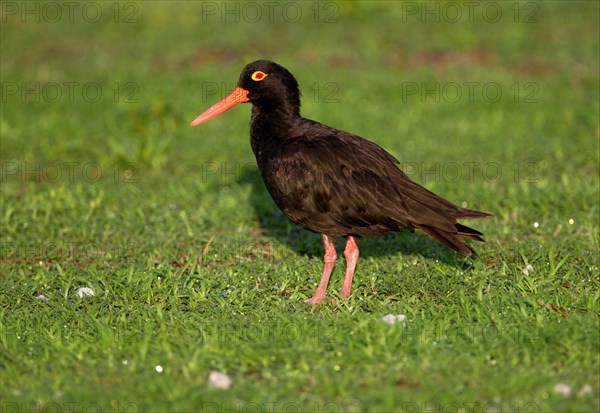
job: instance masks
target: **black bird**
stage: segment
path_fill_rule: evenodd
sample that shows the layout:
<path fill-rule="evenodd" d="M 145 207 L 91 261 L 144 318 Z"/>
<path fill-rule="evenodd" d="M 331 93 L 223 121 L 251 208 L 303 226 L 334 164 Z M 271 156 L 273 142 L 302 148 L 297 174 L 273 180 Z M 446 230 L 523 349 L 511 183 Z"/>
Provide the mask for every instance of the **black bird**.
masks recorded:
<path fill-rule="evenodd" d="M 196 126 L 222 113 L 240 103 L 251 102 L 253 106 L 250 127 L 250 142 L 266 187 L 276 204 L 291 221 L 308 230 L 322 235 L 325 249 L 324 266 L 318 288 L 313 296 L 305 301 L 314 304 L 324 301 L 330 276 L 337 256 L 334 241 L 337 236 L 346 238 L 345 256 L 347 263 L 341 294 L 348 297 L 359 253 L 356 238 L 368 235 L 379 235 L 394 231 L 420 229 L 440 242 L 466 256 L 474 252 L 473 248 L 459 238 L 466 238 L 483 242 L 482 233 L 459 223 L 456 219 L 487 218 L 493 215 L 460 207 L 440 197 L 412 181 L 398 167 L 398 160 L 376 144 L 356 135 L 304 118 L 300 114 L 300 94 L 298 82 L 287 69 L 271 61 L 259 60 L 249 64 L 242 70 L 237 86 L 232 93 L 197 117 L 190 126 Z"/>

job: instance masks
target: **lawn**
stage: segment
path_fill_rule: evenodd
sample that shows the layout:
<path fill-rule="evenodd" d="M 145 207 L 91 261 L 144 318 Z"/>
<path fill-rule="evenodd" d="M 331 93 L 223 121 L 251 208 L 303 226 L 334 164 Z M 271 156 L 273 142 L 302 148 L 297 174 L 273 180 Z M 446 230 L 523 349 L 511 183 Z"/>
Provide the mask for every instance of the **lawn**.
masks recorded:
<path fill-rule="evenodd" d="M 357 412 L 596 412 L 600 410 L 599 205 L 599 3 L 594 1 L 458 2 L 34 2 L 6 1 L 1 4 L 0 412 Z M 495 219 L 465 222 L 485 233 L 486 243 L 474 245 L 479 254 L 466 259 L 419 232 L 360 239 L 361 252 L 351 298 L 339 296 L 345 263 L 338 260 L 328 292 L 333 300 L 314 307 L 303 302 L 316 288 L 322 265 L 321 238 L 292 225 L 273 204 L 260 178 L 248 140 L 249 105 L 242 105 L 201 126 L 188 127 L 193 118 L 233 89 L 243 65 L 261 57 L 279 62 L 296 75 L 303 92 L 302 115 L 369 138 L 395 155 L 411 178 L 453 202 L 494 214 Z M 210 371 L 226 373 L 233 381 L 229 390 L 208 386 Z M 380 320 L 387 314 L 406 316 L 393 326 Z M 80 295 L 85 286 L 95 295 Z"/>

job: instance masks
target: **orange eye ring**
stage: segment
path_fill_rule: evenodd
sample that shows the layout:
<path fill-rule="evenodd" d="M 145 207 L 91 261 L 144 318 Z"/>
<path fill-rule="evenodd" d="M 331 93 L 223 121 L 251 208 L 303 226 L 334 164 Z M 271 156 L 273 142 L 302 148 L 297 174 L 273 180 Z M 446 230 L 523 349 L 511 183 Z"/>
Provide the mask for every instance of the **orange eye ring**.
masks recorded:
<path fill-rule="evenodd" d="M 256 71 L 251 75 L 251 79 L 255 81 L 261 81 L 268 76 L 268 74 L 261 71 Z"/>

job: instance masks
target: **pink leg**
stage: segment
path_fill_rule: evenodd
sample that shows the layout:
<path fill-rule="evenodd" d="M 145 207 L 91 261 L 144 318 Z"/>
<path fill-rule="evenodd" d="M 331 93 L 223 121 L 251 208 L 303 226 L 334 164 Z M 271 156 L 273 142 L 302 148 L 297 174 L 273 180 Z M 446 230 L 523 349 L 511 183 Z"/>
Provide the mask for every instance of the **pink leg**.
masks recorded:
<path fill-rule="evenodd" d="M 325 300 L 327 288 L 330 276 L 334 266 L 337 256 L 334 239 L 336 238 L 331 238 L 326 235 L 322 235 L 325 249 L 324 262 L 324 266 L 319 284 L 317 289 L 312 297 L 305 300 L 306 303 L 315 304 L 321 303 Z"/>
<path fill-rule="evenodd" d="M 353 277 L 359 255 L 359 249 L 355 238 L 351 236 L 347 236 L 346 245 L 344 253 L 347 263 L 345 276 L 341 290 L 341 294 L 346 297 L 349 297 L 351 289 Z"/>

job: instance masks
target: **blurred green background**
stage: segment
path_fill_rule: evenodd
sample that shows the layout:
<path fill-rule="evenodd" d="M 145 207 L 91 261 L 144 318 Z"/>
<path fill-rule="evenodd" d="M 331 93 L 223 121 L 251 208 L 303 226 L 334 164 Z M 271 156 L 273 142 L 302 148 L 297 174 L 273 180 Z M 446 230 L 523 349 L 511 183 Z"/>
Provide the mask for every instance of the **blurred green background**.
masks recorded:
<path fill-rule="evenodd" d="M 257 406 L 258 411 L 285 411 L 286 406 L 311 411 L 438 411 L 492 403 L 504 411 L 598 411 L 598 366 L 599 5 L 596 1 L 374 2 L 203 2 L 199 1 L 47 2 L 1 2 L 1 148 L 0 351 L 0 410 L 91 405 L 111 411 L 216 411 Z M 454 202 L 493 213 L 497 218 L 472 224 L 485 233 L 488 243 L 476 246 L 480 257 L 466 261 L 421 235 L 402 234 L 363 240 L 353 297 L 348 302 L 335 295 L 344 267 L 340 260 L 329 290 L 335 301 L 313 309 L 301 302 L 313 292 L 321 267 L 320 237 L 296 228 L 277 210 L 260 181 L 248 140 L 249 105 L 244 105 L 196 128 L 188 127 L 194 117 L 232 90 L 245 63 L 258 59 L 271 59 L 290 69 L 302 86 L 302 115 L 369 138 L 390 151 L 413 179 Z M 225 371 L 235 380 L 229 391 L 208 390 L 206 378 L 210 370 Z M 408 315 L 404 326 L 387 326 L 378 320 L 387 313 Z M 77 299 L 75 291 L 84 285 L 94 289 L 96 296 Z"/>

